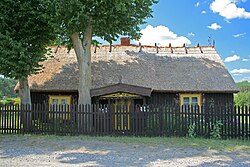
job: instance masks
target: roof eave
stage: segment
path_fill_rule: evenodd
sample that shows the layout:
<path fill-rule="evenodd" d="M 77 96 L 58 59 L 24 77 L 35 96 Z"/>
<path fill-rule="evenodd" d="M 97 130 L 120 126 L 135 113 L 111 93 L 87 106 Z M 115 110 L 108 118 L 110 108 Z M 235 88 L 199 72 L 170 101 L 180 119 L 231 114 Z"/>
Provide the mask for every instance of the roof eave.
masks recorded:
<path fill-rule="evenodd" d="M 237 93 L 241 91 L 239 90 L 151 90 L 154 92 L 164 92 L 179 93 L 202 93 L 200 92 L 205 93 Z"/>

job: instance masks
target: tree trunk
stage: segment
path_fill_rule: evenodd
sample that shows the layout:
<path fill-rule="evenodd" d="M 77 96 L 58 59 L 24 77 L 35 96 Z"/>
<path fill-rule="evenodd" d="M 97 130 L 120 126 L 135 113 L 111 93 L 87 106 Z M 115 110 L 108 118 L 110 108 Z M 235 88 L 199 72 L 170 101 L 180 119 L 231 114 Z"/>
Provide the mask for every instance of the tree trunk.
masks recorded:
<path fill-rule="evenodd" d="M 21 101 L 22 107 L 21 105 L 22 111 L 22 119 L 23 128 L 24 132 L 29 132 L 30 130 L 32 119 L 32 112 L 30 112 L 31 110 L 31 106 L 30 89 L 28 83 L 28 79 L 26 76 L 25 78 L 19 79 L 19 84 L 20 86 L 19 91 L 19 95 L 21 99 Z"/>
<path fill-rule="evenodd" d="M 19 84 L 20 86 L 19 93 L 21 100 L 21 104 L 26 105 L 31 105 L 30 91 L 28 83 L 28 80 L 26 76 L 25 78 L 19 79 Z"/>
<path fill-rule="evenodd" d="M 79 37 L 79 33 L 78 32 L 72 33 L 71 38 L 76 55 L 78 63 L 79 73 L 79 83 L 78 92 L 79 94 L 78 105 L 88 105 L 84 108 L 89 110 L 83 110 L 86 112 L 90 112 L 91 107 L 88 106 L 91 105 L 91 98 L 90 94 L 91 84 L 92 79 L 91 78 L 91 52 L 92 32 L 92 26 L 88 26 L 85 30 L 84 32 L 83 43 Z M 91 132 L 92 130 L 92 114 L 88 114 L 84 113 L 86 114 L 81 115 L 83 114 L 78 115 L 77 119 L 78 121 L 78 129 L 84 129 L 88 131 L 86 132 Z"/>
<path fill-rule="evenodd" d="M 77 32 L 76 32 L 71 35 L 71 39 L 73 43 L 73 45 L 77 58 L 79 70 L 79 85 L 78 89 L 79 95 L 78 104 L 91 104 L 91 98 L 90 94 L 91 84 L 92 79 L 91 78 L 91 52 L 92 32 L 92 26 L 89 26 L 85 29 L 83 43 L 79 37 L 79 33 Z"/>

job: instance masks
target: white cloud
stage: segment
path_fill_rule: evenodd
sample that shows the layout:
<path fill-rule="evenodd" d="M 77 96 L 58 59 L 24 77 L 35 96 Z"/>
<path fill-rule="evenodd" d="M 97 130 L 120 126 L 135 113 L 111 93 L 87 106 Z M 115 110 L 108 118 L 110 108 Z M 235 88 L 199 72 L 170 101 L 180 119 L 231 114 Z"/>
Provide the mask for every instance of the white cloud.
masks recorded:
<path fill-rule="evenodd" d="M 201 11 L 202 14 L 206 14 L 206 11 L 202 10 L 204 11 Z"/>
<path fill-rule="evenodd" d="M 245 33 L 241 33 L 233 35 L 233 37 L 237 38 L 242 37 L 243 37 L 247 34 Z"/>
<path fill-rule="evenodd" d="M 245 62 L 250 61 L 250 56 L 249 54 L 248 58 L 243 58 L 242 61 Z"/>
<path fill-rule="evenodd" d="M 231 62 L 236 61 L 240 59 L 240 56 L 236 55 L 232 55 L 234 56 L 230 56 L 226 58 L 225 58 L 224 62 Z"/>
<path fill-rule="evenodd" d="M 234 69 L 231 71 L 229 71 L 233 74 L 243 74 L 250 73 L 250 69 L 245 69 L 239 68 L 241 69 Z"/>
<path fill-rule="evenodd" d="M 195 36 L 195 34 L 191 32 L 187 34 L 189 35 L 187 36 L 191 37 Z"/>
<path fill-rule="evenodd" d="M 242 76 L 242 74 L 237 73 L 235 73 L 231 75 L 235 76 Z"/>
<path fill-rule="evenodd" d="M 183 36 L 179 36 L 170 30 L 168 29 L 170 28 L 161 25 L 156 27 L 154 27 L 150 25 L 149 24 L 146 28 L 141 30 L 142 35 L 139 41 L 135 41 L 133 42 L 139 43 L 139 42 L 143 45 L 153 45 L 156 43 L 160 46 L 165 46 L 169 45 L 170 42 L 172 46 L 181 46 L 185 43 L 186 44 L 191 44 L 191 42 L 187 37 Z"/>
<path fill-rule="evenodd" d="M 236 4 L 237 2 L 234 0 L 215 0 L 211 3 L 210 8 L 214 13 L 219 13 L 219 14 L 227 19 L 244 18 L 249 19 L 250 17 L 250 12 L 248 12 L 243 8 L 237 7 Z"/>
<path fill-rule="evenodd" d="M 212 23 L 210 26 L 206 26 L 209 28 L 215 30 L 223 28 L 222 27 L 216 23 Z"/>
<path fill-rule="evenodd" d="M 193 6 L 198 7 L 200 6 L 200 2 L 196 2 L 198 3 L 194 3 L 196 4 Z"/>

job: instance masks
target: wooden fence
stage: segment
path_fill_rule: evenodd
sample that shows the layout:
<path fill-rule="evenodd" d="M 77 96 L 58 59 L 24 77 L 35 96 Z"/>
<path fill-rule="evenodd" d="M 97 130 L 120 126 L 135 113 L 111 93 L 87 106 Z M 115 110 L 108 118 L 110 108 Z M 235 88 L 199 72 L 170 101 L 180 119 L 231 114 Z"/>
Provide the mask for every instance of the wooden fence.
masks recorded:
<path fill-rule="evenodd" d="M 146 136 L 185 136 L 189 135 L 198 136 L 209 138 L 216 135 L 225 139 L 232 138 L 250 139 L 250 106 L 212 106 L 208 107 L 204 106 L 176 106 L 159 105 L 137 106 L 114 106 L 92 105 L 93 106 L 73 105 L 68 106 L 66 105 L 55 106 L 37 105 L 33 105 L 31 106 L 4 106 L 0 107 L 0 133 L 5 134 L 45 134 L 68 135 L 77 135 L 81 134 L 96 135 L 123 135 Z"/>

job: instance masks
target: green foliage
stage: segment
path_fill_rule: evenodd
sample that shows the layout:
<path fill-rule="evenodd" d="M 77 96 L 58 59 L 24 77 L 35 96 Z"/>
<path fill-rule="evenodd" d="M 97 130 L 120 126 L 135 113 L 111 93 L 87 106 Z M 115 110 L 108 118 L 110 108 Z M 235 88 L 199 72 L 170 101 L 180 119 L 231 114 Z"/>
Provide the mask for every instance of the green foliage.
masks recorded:
<path fill-rule="evenodd" d="M 38 63 L 45 60 L 45 53 L 47 53 L 46 47 L 55 37 L 55 30 L 54 25 L 55 25 L 53 16 L 52 3 L 47 0 L 39 1 L 41 0 L 0 0 L 0 7 L 1 10 L 0 15 L 0 58 L 0 73 L 7 77 L 18 79 L 23 78 L 35 73 L 43 67 Z"/>
<path fill-rule="evenodd" d="M 234 100 L 235 104 L 241 106 L 245 105 L 250 106 L 250 91 L 243 91 L 245 92 L 240 92 L 234 95 Z"/>
<path fill-rule="evenodd" d="M 221 121 L 217 121 L 213 124 L 213 128 L 210 134 L 213 139 L 221 139 L 221 126 L 223 125 Z"/>
<path fill-rule="evenodd" d="M 4 97 L 2 96 L 12 97 L 16 97 L 16 93 L 14 92 L 14 88 L 17 82 L 17 81 L 12 79 L 6 78 L 0 78 L 0 98 Z"/>
<path fill-rule="evenodd" d="M 250 82 L 246 81 L 242 81 L 242 82 L 237 83 L 237 85 L 240 90 L 240 92 L 236 94 L 234 94 L 234 100 L 235 104 L 240 106 L 245 105 L 249 106 L 250 104 Z"/>
<path fill-rule="evenodd" d="M 15 101 L 11 98 L 5 98 L 5 99 L 0 101 L 1 104 L 5 105 L 9 105 L 14 104 Z"/>
<path fill-rule="evenodd" d="M 100 37 L 109 42 L 118 38 L 119 35 L 125 35 L 131 38 L 138 39 L 140 36 L 140 30 L 139 25 L 145 23 L 145 19 L 151 17 L 152 10 L 151 6 L 158 1 L 154 0 L 69 0 L 52 0 L 52 2 L 56 7 L 56 11 L 61 30 L 60 31 L 59 39 L 56 43 L 66 42 L 68 49 L 73 46 L 75 50 L 78 63 L 79 69 L 84 69 L 80 71 L 79 84 L 79 95 L 78 104 L 87 104 L 91 103 L 90 91 L 91 85 L 91 68 L 89 64 L 90 63 L 91 55 L 90 49 L 93 35 L 94 36 Z"/>
<path fill-rule="evenodd" d="M 246 81 L 242 81 L 242 82 L 237 83 L 237 87 L 242 91 L 250 91 L 250 82 Z"/>
<path fill-rule="evenodd" d="M 5 98 L 2 100 L 0 100 L 0 106 L 9 105 L 20 105 L 21 104 L 21 100 L 18 96 L 17 98 Z"/>
<path fill-rule="evenodd" d="M 85 29 L 89 26 L 93 27 L 92 28 L 93 36 L 98 36 L 110 42 L 115 39 L 120 35 L 126 35 L 132 38 L 138 38 L 140 35 L 140 30 L 139 25 L 145 23 L 145 19 L 151 17 L 152 10 L 151 7 L 154 3 L 158 2 L 155 0 L 102 0 L 98 1 L 94 0 L 70 0 L 72 1 L 64 0 L 54 0 L 54 3 L 58 12 L 58 18 L 61 22 L 61 39 L 65 39 L 70 42 L 69 38 L 65 38 L 65 36 L 68 37 L 75 32 L 79 32 L 79 36 L 82 40 Z"/>
<path fill-rule="evenodd" d="M 187 133 L 188 137 L 195 138 L 196 136 L 196 132 L 195 131 L 196 127 L 195 123 L 191 124 L 190 124 L 188 128 L 188 135 Z"/>

